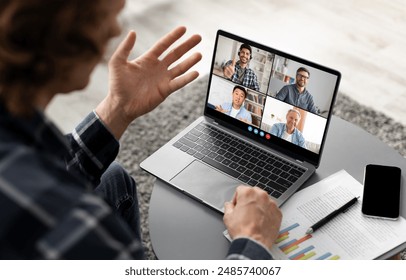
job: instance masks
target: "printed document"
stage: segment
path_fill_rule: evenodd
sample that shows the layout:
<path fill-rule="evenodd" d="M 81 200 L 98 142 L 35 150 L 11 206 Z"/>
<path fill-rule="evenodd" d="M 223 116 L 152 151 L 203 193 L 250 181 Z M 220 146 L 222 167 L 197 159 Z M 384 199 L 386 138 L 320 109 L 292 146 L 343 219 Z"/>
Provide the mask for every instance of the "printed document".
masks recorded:
<path fill-rule="evenodd" d="M 402 217 L 395 221 L 364 217 L 361 212 L 363 185 L 344 170 L 342 170 L 321 181 L 293 195 L 281 208 L 283 215 L 282 225 L 278 238 L 272 248 L 271 253 L 275 259 L 303 260 L 308 259 L 314 260 L 319 259 L 359 259 L 363 260 L 374 259 L 394 248 L 406 242 L 406 220 Z M 353 198 L 360 197 L 357 203 L 311 234 L 307 235 L 306 230 L 321 219 Z"/>

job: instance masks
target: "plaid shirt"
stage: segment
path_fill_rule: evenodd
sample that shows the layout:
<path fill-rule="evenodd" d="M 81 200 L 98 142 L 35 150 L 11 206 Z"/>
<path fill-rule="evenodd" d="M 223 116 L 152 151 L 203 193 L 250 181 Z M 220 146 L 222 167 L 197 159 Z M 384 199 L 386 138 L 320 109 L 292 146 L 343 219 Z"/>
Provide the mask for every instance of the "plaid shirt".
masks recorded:
<path fill-rule="evenodd" d="M 235 72 L 231 78 L 233 82 L 241 84 L 241 85 L 257 91 L 259 91 L 259 86 L 255 72 L 251 69 L 247 67 L 246 66 L 245 71 L 242 82 L 239 81 L 237 73 L 242 70 L 242 69 L 239 64 L 239 60 L 235 65 Z M 232 62 L 231 60 L 224 64 L 223 68 L 231 64 Z"/>
<path fill-rule="evenodd" d="M 11 116 L 0 102 L 0 252 L 0 259 L 117 259 L 142 258 L 143 252 L 141 244 L 132 238 L 132 232 L 124 222 L 112 212 L 111 208 L 100 198 L 91 191 L 99 184 L 101 175 L 115 158 L 118 152 L 119 144 L 101 122 L 95 113 L 90 113 L 71 135 L 64 136 L 39 112 L 31 120 Z"/>
<path fill-rule="evenodd" d="M 126 224 L 112 212 L 111 208 L 100 198 L 93 194 L 92 190 L 99 184 L 101 175 L 115 158 L 118 152 L 119 144 L 94 113 L 90 113 L 67 138 L 39 112 L 31 119 L 21 119 L 10 115 L 0 103 L 0 259 L 139 259 L 143 257 L 142 245 L 132 237 L 132 233 Z M 227 259 L 271 259 L 269 251 L 255 241 L 245 238 L 232 241 Z"/>

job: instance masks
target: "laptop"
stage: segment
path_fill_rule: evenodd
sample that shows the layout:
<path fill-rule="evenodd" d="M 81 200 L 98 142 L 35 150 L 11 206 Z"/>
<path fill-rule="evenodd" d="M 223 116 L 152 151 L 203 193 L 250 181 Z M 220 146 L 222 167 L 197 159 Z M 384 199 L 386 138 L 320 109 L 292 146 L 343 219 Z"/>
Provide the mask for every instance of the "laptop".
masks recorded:
<path fill-rule="evenodd" d="M 189 196 L 220 212 L 224 212 L 224 202 L 231 200 L 238 185 L 258 186 L 266 191 L 280 206 L 301 187 L 315 171 L 319 165 L 341 76 L 339 72 L 332 69 L 222 30 L 218 30 L 216 37 L 203 115 L 140 164 L 141 168 Z"/>

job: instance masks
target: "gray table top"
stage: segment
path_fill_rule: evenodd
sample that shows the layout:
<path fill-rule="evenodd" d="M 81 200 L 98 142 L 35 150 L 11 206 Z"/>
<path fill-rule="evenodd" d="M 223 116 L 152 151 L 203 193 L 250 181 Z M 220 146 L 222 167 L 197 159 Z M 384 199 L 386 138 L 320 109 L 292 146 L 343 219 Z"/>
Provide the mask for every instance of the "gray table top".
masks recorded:
<path fill-rule="evenodd" d="M 157 178 L 151 198 L 149 212 L 149 221 L 151 241 L 155 253 L 159 259 L 223 259 L 226 255 L 229 247 L 229 243 L 222 234 L 225 229 L 222 219 L 222 214 L 210 209 L 202 204 L 176 190 Z M 315 174 L 309 179 L 303 187 L 307 187 L 340 170 L 344 169 L 362 184 L 365 165 L 370 163 L 399 166 L 402 170 L 402 186 L 404 185 L 406 174 L 406 159 L 394 150 L 369 133 L 354 125 L 337 117 L 333 117 L 331 123 L 326 142 L 321 163 Z M 406 248 L 406 243 L 379 257 L 385 259 Z M 402 206 L 406 201 L 406 192 L 402 191 Z M 406 218 L 406 207 L 401 207 L 401 215 Z"/>

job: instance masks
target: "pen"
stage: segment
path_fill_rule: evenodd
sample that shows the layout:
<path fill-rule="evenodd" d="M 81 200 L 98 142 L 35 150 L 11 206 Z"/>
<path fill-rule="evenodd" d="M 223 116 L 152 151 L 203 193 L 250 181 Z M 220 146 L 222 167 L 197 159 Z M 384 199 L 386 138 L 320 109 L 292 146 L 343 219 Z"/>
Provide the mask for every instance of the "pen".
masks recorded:
<path fill-rule="evenodd" d="M 335 210 L 325 217 L 310 227 L 306 232 L 306 234 L 310 234 L 312 233 L 330 221 L 334 218 L 339 214 L 344 212 L 350 208 L 350 207 L 356 203 L 359 197 L 355 197 L 339 208 Z"/>

